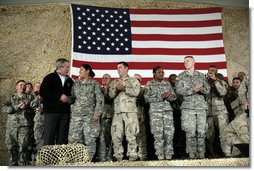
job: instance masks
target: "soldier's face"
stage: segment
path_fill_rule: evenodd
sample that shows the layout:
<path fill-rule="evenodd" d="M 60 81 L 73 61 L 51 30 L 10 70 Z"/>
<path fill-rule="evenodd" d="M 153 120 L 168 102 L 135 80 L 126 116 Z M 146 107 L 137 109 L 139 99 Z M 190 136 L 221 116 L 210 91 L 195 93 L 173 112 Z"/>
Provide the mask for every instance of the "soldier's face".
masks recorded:
<path fill-rule="evenodd" d="M 29 84 L 27 84 L 26 87 L 26 91 L 27 93 L 31 93 L 33 91 L 33 87 Z"/>
<path fill-rule="evenodd" d="M 102 84 L 104 85 L 108 85 L 110 83 L 111 79 L 109 75 L 108 74 L 104 74 L 106 75 L 103 75 L 102 80 Z"/>
<path fill-rule="evenodd" d="M 86 68 L 80 67 L 79 75 L 81 79 L 82 78 L 88 77 L 89 73 L 89 70 L 84 69 Z"/>
<path fill-rule="evenodd" d="M 20 82 L 16 85 L 16 89 L 18 93 L 24 93 L 26 89 L 26 83 L 24 82 Z"/>
<path fill-rule="evenodd" d="M 188 58 L 184 59 L 184 65 L 186 69 L 190 69 L 194 67 L 195 62 L 193 58 Z"/>
<path fill-rule="evenodd" d="M 172 84 L 174 84 L 177 76 L 175 75 L 171 75 L 169 78 L 169 82 Z"/>
<path fill-rule="evenodd" d="M 34 86 L 34 92 L 39 92 L 40 88 L 40 83 L 36 83 Z"/>
<path fill-rule="evenodd" d="M 234 89 L 238 90 L 240 87 L 241 81 L 239 80 L 233 80 L 232 85 L 234 88 Z"/>
<path fill-rule="evenodd" d="M 213 74 L 217 74 L 217 68 L 215 67 L 209 67 L 208 72 L 208 73 Z"/>
<path fill-rule="evenodd" d="M 157 70 L 156 71 L 154 74 L 154 78 L 159 80 L 163 80 L 164 76 L 164 72 L 162 68 L 160 68 Z"/>
<path fill-rule="evenodd" d="M 128 67 L 123 66 L 123 64 L 118 64 L 117 67 L 118 73 L 120 77 L 124 75 L 127 75 L 128 71 Z"/>

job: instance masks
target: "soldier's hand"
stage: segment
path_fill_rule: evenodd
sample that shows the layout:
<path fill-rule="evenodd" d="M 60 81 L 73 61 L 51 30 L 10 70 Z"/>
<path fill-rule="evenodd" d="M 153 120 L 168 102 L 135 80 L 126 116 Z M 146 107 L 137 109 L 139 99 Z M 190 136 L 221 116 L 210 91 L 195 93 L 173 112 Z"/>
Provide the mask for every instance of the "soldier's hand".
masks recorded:
<path fill-rule="evenodd" d="M 95 115 L 94 114 L 92 118 L 93 122 L 95 122 L 99 121 L 100 117 L 101 116 Z"/>
<path fill-rule="evenodd" d="M 245 110 L 249 109 L 249 103 L 247 101 L 243 103 L 241 107 L 244 111 Z"/>
<path fill-rule="evenodd" d="M 21 102 L 18 106 L 18 108 L 23 109 L 27 108 L 26 107 L 26 104 L 23 102 Z"/>
<path fill-rule="evenodd" d="M 43 108 L 39 107 L 37 109 L 36 107 L 36 112 L 41 113 L 43 112 Z"/>
<path fill-rule="evenodd" d="M 122 91 L 126 88 L 121 84 L 117 84 L 116 89 L 116 90 L 121 91 Z"/>
<path fill-rule="evenodd" d="M 238 77 L 238 72 L 236 72 L 233 74 L 233 78 L 236 77 Z"/>
<path fill-rule="evenodd" d="M 214 81 L 217 79 L 214 73 L 211 73 L 210 75 L 210 79 Z"/>
<path fill-rule="evenodd" d="M 195 90 L 196 92 L 200 91 L 203 85 L 200 83 L 196 83 L 195 86 Z"/>
<path fill-rule="evenodd" d="M 164 99 L 168 98 L 171 94 L 169 91 L 164 92 L 162 95 L 161 93 L 161 98 Z"/>

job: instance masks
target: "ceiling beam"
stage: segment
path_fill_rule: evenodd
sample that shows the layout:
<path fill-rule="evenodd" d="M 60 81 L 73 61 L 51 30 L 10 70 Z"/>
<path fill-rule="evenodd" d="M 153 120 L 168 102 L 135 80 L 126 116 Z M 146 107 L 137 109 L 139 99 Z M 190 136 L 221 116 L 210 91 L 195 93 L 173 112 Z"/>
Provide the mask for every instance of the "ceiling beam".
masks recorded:
<path fill-rule="evenodd" d="M 182 2 L 191 3 L 196 3 L 211 4 L 219 6 L 232 7 L 245 8 L 249 8 L 249 0 L 160 0 L 163 1 Z M 74 3 L 78 3 L 86 1 L 102 1 L 100 0 L 0 0 L 0 5 L 20 5 L 35 4 L 54 3 L 69 3 L 67 4 Z"/>

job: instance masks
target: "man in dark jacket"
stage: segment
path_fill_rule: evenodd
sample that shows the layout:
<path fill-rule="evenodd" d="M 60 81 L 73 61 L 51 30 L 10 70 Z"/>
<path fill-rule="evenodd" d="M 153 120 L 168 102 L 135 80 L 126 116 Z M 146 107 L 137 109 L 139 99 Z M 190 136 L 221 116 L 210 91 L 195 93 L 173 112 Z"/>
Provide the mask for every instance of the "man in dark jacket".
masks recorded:
<path fill-rule="evenodd" d="M 44 77 L 43 81 L 41 85 L 40 94 L 43 99 L 43 109 L 45 113 L 44 118 L 44 123 L 45 127 L 44 134 L 44 145 L 64 144 L 68 144 L 68 134 L 70 118 L 70 105 L 68 102 L 68 96 L 70 96 L 73 83 L 73 81 L 68 75 L 70 69 L 70 65 L 68 60 L 63 58 L 59 58 L 56 62 L 56 70 L 52 73 L 51 73 Z"/>

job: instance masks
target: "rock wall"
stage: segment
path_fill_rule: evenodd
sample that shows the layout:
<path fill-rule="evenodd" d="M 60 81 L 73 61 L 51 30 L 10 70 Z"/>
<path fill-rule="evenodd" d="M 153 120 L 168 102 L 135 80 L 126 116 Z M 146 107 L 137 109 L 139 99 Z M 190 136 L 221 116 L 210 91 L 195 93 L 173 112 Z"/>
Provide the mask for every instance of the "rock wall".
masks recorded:
<path fill-rule="evenodd" d="M 1 68 L 0 73 L 0 106 L 15 90 L 15 84 L 20 78 L 30 82 L 34 83 L 42 80 L 45 75 L 54 70 L 54 64 L 56 59 L 60 57 L 70 58 L 71 52 L 71 22 L 70 9 L 68 4 L 57 4 L 26 5 L 20 6 L 0 6 L 0 35 L 1 39 L 0 48 L 0 64 Z M 222 18 L 223 26 L 224 43 L 227 60 L 229 81 L 235 71 L 240 71 L 249 72 L 249 57 L 250 52 L 249 45 L 249 10 L 241 8 L 223 8 Z M 108 7 L 139 8 L 163 8 L 167 9 L 184 8 L 198 8 L 211 7 L 211 5 L 182 3 L 154 0 L 130 0 L 126 1 L 122 0 L 104 0 L 99 1 L 89 1 L 82 3 L 85 5 L 92 5 Z M 6 114 L 0 113 L 0 146 L 0 165 L 8 165 L 8 155 L 4 141 L 5 137 L 5 126 L 7 118 Z"/>

